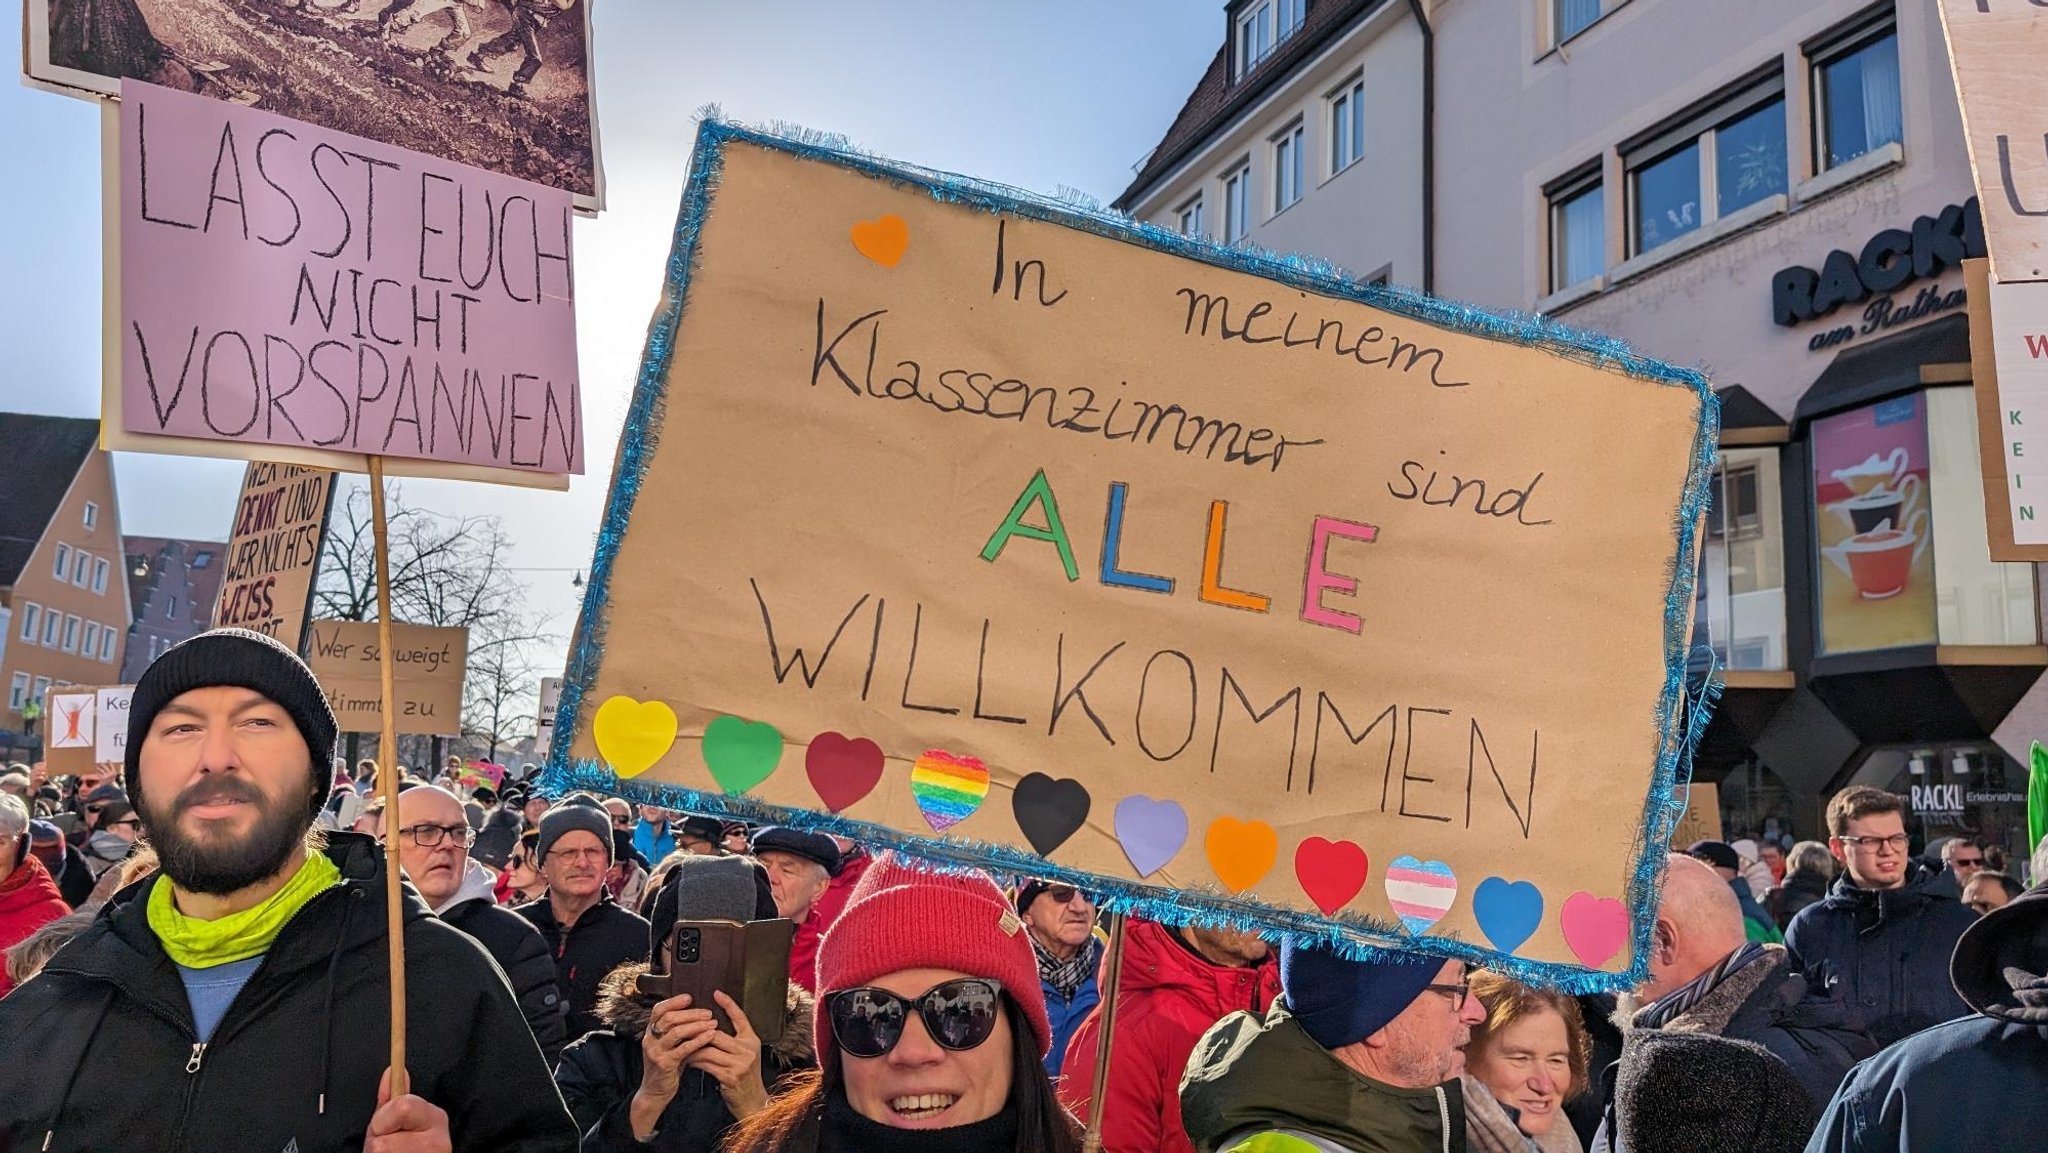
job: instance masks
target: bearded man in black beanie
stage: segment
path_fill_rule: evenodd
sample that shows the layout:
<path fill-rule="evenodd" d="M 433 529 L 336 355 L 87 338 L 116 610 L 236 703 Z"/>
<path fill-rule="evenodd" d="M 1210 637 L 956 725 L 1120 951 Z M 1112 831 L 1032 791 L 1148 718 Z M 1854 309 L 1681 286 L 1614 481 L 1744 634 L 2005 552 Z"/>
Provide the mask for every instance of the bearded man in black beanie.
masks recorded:
<path fill-rule="evenodd" d="M 119 892 L 91 925 L 0 1005 L 0 1147 L 79 1152 L 130 1147 L 142 1139 L 180 1149 L 321 1150 L 576 1150 L 577 1133 L 504 978 L 476 942 L 434 918 L 409 887 L 405 892 L 409 1095 L 392 1096 L 387 1073 L 389 1004 L 383 858 L 372 839 L 348 833 L 315 834 L 312 827 L 328 796 L 336 722 L 316 679 L 292 651 L 263 634 L 222 628 L 172 647 L 143 673 L 131 701 L 124 777 L 162 873 Z"/>

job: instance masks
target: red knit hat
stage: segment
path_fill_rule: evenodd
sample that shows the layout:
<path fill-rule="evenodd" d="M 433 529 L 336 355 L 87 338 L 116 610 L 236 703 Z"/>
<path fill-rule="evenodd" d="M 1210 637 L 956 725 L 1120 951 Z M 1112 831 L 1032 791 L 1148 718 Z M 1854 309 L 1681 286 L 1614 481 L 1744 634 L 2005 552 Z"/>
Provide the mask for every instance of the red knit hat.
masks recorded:
<path fill-rule="evenodd" d="M 996 981 L 1017 1002 L 1034 1031 L 1041 1057 L 1049 1050 L 1052 1034 L 1034 954 L 1021 921 L 998 887 L 984 875 L 924 871 L 906 864 L 893 852 L 880 854 L 854 887 L 843 913 L 822 938 L 817 959 L 816 1050 L 822 1060 L 837 1059 L 826 1003 L 829 993 L 864 986 L 883 976 L 906 969 L 941 968 Z"/>

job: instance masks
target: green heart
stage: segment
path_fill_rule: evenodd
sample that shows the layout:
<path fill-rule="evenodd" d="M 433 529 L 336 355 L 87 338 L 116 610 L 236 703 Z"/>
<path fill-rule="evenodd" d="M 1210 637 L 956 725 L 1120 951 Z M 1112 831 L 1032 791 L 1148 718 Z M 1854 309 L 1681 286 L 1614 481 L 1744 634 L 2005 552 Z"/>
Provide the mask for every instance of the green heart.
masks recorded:
<path fill-rule="evenodd" d="M 737 717 L 727 715 L 715 718 L 706 728 L 702 741 L 702 755 L 713 777 L 724 792 L 735 795 L 743 793 L 759 784 L 777 770 L 784 744 L 781 734 L 771 725 L 764 722 L 749 722 Z"/>

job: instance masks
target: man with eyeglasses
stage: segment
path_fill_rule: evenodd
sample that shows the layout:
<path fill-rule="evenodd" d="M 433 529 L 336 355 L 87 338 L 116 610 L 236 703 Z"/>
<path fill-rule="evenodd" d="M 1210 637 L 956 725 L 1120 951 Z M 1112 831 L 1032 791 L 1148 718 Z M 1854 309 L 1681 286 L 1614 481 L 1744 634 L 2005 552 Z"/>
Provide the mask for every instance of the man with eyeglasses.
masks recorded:
<path fill-rule="evenodd" d="M 1098 969 L 1104 945 L 1095 935 L 1096 904 L 1088 893 L 1068 884 L 1029 879 L 1018 888 L 1015 905 L 1031 941 L 1052 1029 L 1052 1043 L 1044 1062 L 1048 1074 L 1057 1080 L 1061 1074 L 1066 1047 L 1083 1019 L 1099 1002 Z"/>
<path fill-rule="evenodd" d="M 1902 797 L 1880 789 L 1859 785 L 1835 795 L 1827 810 L 1831 853 L 1845 868 L 1824 899 L 1799 912 L 1786 931 L 1786 945 L 1810 983 L 1847 1002 L 1880 1046 L 1969 1011 L 1949 981 L 1948 963 L 1957 941 L 1977 916 L 1936 888 L 1937 872 L 1909 856 Z"/>
<path fill-rule="evenodd" d="M 1423 1153 L 1466 1148 L 1464 1106 L 1459 1080 L 1472 1027 L 1486 1018 L 1486 1007 L 1469 993 L 1467 964 L 1418 954 L 1390 953 L 1375 961 L 1356 961 L 1288 939 L 1280 951 L 1282 998 L 1264 1015 L 1240 1011 L 1222 1019 L 1199 1040 L 1179 1087 L 1180 1110 L 1188 1138 L 1199 1153 L 1289 1148 L 1374 1150 L 1386 1153 Z"/>
<path fill-rule="evenodd" d="M 608 812 L 589 798 L 571 797 L 541 817 L 535 851 L 540 872 L 548 885 L 546 897 L 514 909 L 538 930 L 554 958 L 557 984 L 566 1005 L 568 1039 L 572 1041 L 604 1025 L 596 1010 L 602 979 L 623 963 L 648 960 L 648 922 L 616 903 L 604 884 L 613 860 L 614 842 Z"/>
<path fill-rule="evenodd" d="M 141 835 L 141 820 L 123 792 L 108 785 L 94 794 L 95 800 L 88 804 L 87 816 L 92 829 L 81 852 L 96 879 L 126 859 Z"/>
<path fill-rule="evenodd" d="M 1940 858 L 1943 867 L 1936 879 L 1936 891 L 1960 900 L 1962 892 L 1971 879 L 1988 866 L 1984 843 L 1978 838 L 1965 835 L 1946 839 L 1940 846 Z"/>
<path fill-rule="evenodd" d="M 434 915 L 477 941 L 498 964 L 549 1067 L 553 1067 L 565 1042 L 566 1022 L 552 956 L 537 930 L 524 918 L 495 904 L 496 873 L 466 854 L 473 837 L 458 797 L 438 787 L 424 786 L 409 790 L 400 796 L 400 859 L 404 872 Z"/>

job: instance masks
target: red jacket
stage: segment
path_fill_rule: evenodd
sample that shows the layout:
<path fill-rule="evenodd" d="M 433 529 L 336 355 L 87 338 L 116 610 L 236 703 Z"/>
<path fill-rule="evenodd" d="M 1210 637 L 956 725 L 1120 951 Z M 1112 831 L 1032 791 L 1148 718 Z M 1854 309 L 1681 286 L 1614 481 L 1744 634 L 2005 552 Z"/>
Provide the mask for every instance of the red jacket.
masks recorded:
<path fill-rule="evenodd" d="M 850 898 L 852 891 L 874 858 L 863 849 L 855 849 L 844 857 L 841 873 L 831 879 L 826 891 L 814 904 L 814 909 L 819 915 L 821 925 L 826 929 L 835 923 Z"/>
<path fill-rule="evenodd" d="M 25 855 L 25 859 L 0 884 L 0 953 L 22 941 L 43 925 L 70 912 L 57 886 L 40 860 L 32 855 Z M 14 986 L 0 966 L 0 996 L 5 996 Z"/>
<path fill-rule="evenodd" d="M 1222 967 L 1203 960 L 1175 939 L 1174 929 L 1134 919 L 1127 924 L 1102 1135 L 1106 1153 L 1194 1153 L 1183 1127 L 1178 1089 L 1189 1058 L 1198 1040 L 1217 1020 L 1238 1009 L 1263 1013 L 1279 993 L 1277 957 L 1272 956 L 1255 968 Z M 1101 1013 L 1100 1006 L 1082 1022 L 1068 1047 L 1059 1088 L 1059 1097 L 1084 1123 L 1089 1119 Z"/>
<path fill-rule="evenodd" d="M 813 904 L 810 914 L 798 925 L 792 947 L 790 964 L 791 980 L 809 992 L 816 994 L 816 972 L 817 952 L 823 936 L 836 922 L 849 900 L 853 889 L 874 858 L 864 850 L 857 850 L 845 857 L 841 872 L 832 878 L 826 890 Z"/>

